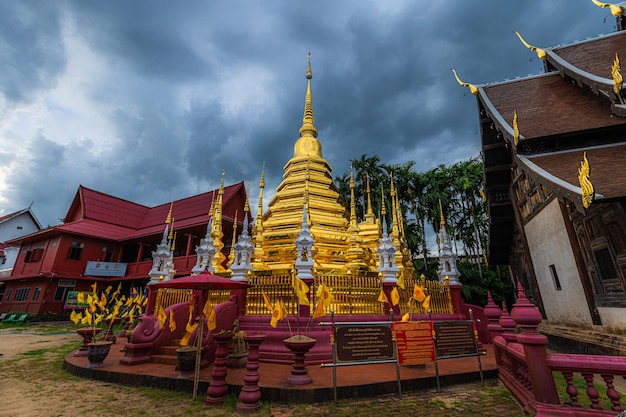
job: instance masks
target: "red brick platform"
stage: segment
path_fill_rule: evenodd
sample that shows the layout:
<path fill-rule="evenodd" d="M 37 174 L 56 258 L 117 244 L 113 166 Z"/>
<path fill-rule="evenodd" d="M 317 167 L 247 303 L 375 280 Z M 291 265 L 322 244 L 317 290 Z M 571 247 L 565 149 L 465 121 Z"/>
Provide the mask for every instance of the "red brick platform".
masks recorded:
<path fill-rule="evenodd" d="M 82 377 L 133 386 L 148 386 L 174 390 L 193 392 L 193 379 L 180 379 L 174 365 L 151 363 L 132 366 L 120 365 L 119 361 L 124 354 L 121 350 L 124 345 L 121 341 L 112 346 L 102 368 L 94 369 L 87 368 L 88 362 L 87 357 L 75 357 L 72 352 L 65 357 L 64 367 L 72 374 Z M 290 375 L 290 366 L 265 363 L 261 363 L 259 369 L 262 400 L 276 402 L 286 402 L 295 401 L 305 403 L 333 401 L 333 367 L 308 366 L 307 369 L 313 380 L 311 384 L 303 386 L 294 386 L 287 383 L 287 379 Z M 345 398 L 374 397 L 380 395 L 397 393 L 396 370 L 395 364 L 376 364 L 372 365 L 342 366 L 336 368 L 337 382 L 337 398 Z M 460 358 L 440 360 L 438 363 L 441 386 L 480 380 L 478 362 L 475 357 Z M 402 382 L 402 392 L 436 387 L 435 363 L 420 367 L 400 366 L 400 375 Z M 491 345 L 486 345 L 487 354 L 480 357 L 484 378 L 497 378 L 497 370 Z M 245 368 L 229 368 L 226 380 L 232 393 L 236 394 L 241 390 Z M 201 370 L 198 392 L 198 398 L 204 398 L 211 378 L 212 365 Z"/>

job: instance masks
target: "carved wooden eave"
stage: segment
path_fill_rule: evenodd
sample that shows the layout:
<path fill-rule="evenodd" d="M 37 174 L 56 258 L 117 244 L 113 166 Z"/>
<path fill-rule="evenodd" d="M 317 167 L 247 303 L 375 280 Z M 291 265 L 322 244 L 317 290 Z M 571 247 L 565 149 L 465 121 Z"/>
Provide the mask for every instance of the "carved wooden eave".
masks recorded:
<path fill-rule="evenodd" d="M 582 192 L 581 188 L 559 178 L 533 163 L 531 159 L 522 155 L 517 155 L 518 166 L 530 177 L 536 182 L 552 190 L 560 201 L 566 200 L 575 204 L 577 210 L 584 214 L 585 210 L 582 203 L 581 196 Z M 595 192 L 594 200 L 604 199 L 604 195 Z"/>

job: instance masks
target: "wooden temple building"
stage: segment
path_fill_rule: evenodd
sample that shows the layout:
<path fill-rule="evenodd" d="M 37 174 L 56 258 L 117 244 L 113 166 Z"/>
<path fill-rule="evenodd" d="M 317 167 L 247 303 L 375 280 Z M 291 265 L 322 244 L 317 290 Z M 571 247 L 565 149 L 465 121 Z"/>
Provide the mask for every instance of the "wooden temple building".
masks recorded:
<path fill-rule="evenodd" d="M 521 54 L 525 46 L 543 61 L 545 73 L 507 81 L 480 85 L 463 84 L 477 97 L 484 159 L 484 173 L 490 225 L 488 251 L 490 264 L 510 265 L 514 278 L 522 284 L 530 300 L 537 305 L 548 323 L 607 330 L 626 329 L 626 175 L 623 168 L 626 158 L 626 94 L 622 88 L 620 60 L 626 56 L 626 32 L 622 30 L 621 11 L 617 18 L 618 32 L 568 45 L 542 49 L 531 45 L 519 34 Z"/>

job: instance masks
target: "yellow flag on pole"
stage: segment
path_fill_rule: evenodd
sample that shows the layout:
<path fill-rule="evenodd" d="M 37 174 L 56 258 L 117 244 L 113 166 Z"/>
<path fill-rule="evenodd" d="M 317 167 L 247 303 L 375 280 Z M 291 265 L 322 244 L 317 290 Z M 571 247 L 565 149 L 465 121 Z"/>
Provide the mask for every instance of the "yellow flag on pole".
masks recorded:
<path fill-rule="evenodd" d="M 430 295 L 426 297 L 422 304 L 422 308 L 426 310 L 428 310 L 430 307 L 431 296 Z"/>
<path fill-rule="evenodd" d="M 165 325 L 166 319 L 167 321 L 167 316 L 162 306 L 159 306 L 157 317 L 160 330 L 161 329 L 163 329 Z"/>
<path fill-rule="evenodd" d="M 310 304 L 308 297 L 309 289 L 308 285 L 294 274 L 292 277 L 292 285 L 297 296 L 299 301 L 300 305 L 305 305 L 309 306 Z"/>
<path fill-rule="evenodd" d="M 79 319 L 75 311 L 73 309 L 70 315 L 70 319 L 74 324 L 78 324 Z"/>
<path fill-rule="evenodd" d="M 397 280 L 397 284 L 400 288 L 405 289 L 404 275 L 403 274 L 399 274 L 399 276 Z"/>
<path fill-rule="evenodd" d="M 398 305 L 400 300 L 400 296 L 396 286 L 394 287 L 390 293 L 391 299 L 391 304 L 394 306 Z"/>
<path fill-rule="evenodd" d="M 312 318 L 315 319 L 321 317 L 325 315 L 324 304 L 324 299 L 320 297 L 317 302 Z"/>
<path fill-rule="evenodd" d="M 213 308 L 212 303 L 211 305 L 210 300 L 207 300 L 204 306 L 202 311 L 203 313 L 207 318 L 208 319 L 210 315 Z"/>
<path fill-rule="evenodd" d="M 402 321 L 404 322 L 408 322 L 409 320 L 409 314 L 408 312 L 406 313 L 402 316 Z"/>
<path fill-rule="evenodd" d="M 425 300 L 426 296 L 423 290 L 424 289 L 416 284 L 414 286 L 413 298 L 418 302 L 422 302 Z"/>
<path fill-rule="evenodd" d="M 262 293 L 264 301 L 265 307 L 271 312 L 275 311 L 274 310 L 274 306 L 272 305 L 264 291 Z"/>
<path fill-rule="evenodd" d="M 383 289 L 382 288 L 379 296 L 378 299 L 379 303 L 380 302 L 390 303 Z"/>
<path fill-rule="evenodd" d="M 275 308 L 272 312 L 271 321 L 270 319 L 270 324 L 272 328 L 276 328 L 277 326 L 278 321 L 280 320 L 280 310 L 277 308 Z"/>
<path fill-rule="evenodd" d="M 330 305 L 334 297 L 332 295 L 326 284 L 321 284 L 318 288 L 316 295 L 318 299 L 322 299 L 323 301 L 323 307 L 327 309 Z"/>
<path fill-rule="evenodd" d="M 173 310 L 171 309 L 170 308 L 169 315 L 169 328 L 171 332 L 174 332 L 176 329 L 176 322 L 174 318 Z"/>
<path fill-rule="evenodd" d="M 210 331 L 212 331 L 216 329 L 217 328 L 216 319 L 216 314 L 214 309 L 211 305 L 210 313 L 209 313 L 207 326 Z"/>

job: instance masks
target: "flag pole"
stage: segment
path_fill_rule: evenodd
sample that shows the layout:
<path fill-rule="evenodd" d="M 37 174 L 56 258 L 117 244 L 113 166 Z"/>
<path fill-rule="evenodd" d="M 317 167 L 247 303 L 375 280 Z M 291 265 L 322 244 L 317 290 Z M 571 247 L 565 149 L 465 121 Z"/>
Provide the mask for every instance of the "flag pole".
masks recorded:
<path fill-rule="evenodd" d="M 196 356 L 196 364 L 194 373 L 193 400 L 195 400 L 197 396 L 197 391 L 199 379 L 200 365 L 201 353 L 203 333 L 204 322 L 203 317 L 204 312 L 200 312 L 199 329 L 198 335 L 199 334 L 197 345 Z"/>

